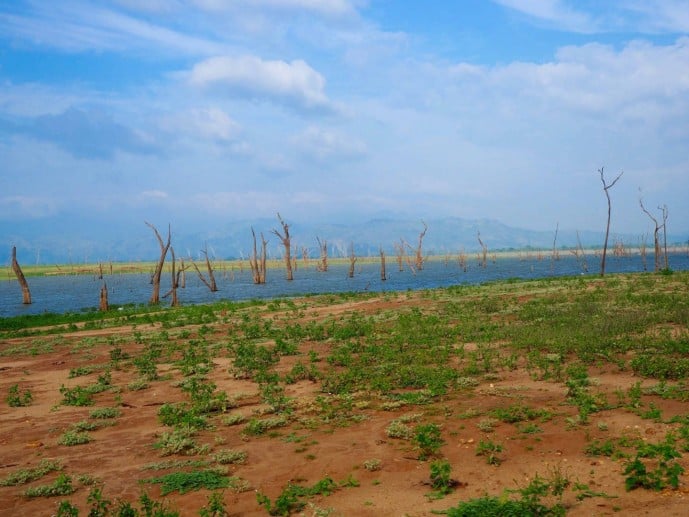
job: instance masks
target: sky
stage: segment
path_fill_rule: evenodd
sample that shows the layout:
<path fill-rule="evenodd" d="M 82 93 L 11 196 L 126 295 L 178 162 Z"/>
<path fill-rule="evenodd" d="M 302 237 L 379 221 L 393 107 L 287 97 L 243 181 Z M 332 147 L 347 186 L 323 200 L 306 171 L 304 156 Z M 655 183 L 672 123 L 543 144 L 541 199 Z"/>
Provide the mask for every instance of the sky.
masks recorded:
<path fill-rule="evenodd" d="M 668 233 L 689 233 L 689 6 L 688 0 L 91 0 L 0 0 L 0 222 L 16 226 L 52 224 L 68 216 L 104 226 L 124 220 L 162 225 L 211 227 L 227 221 L 282 216 L 288 220 L 340 222 L 395 216 L 423 220 L 441 217 L 488 218 L 529 229 L 604 229 L 607 208 L 599 169 L 609 184 L 622 172 L 611 193 L 613 231 L 642 234 L 653 228 L 638 199 L 660 218 L 660 205 L 668 206 Z"/>

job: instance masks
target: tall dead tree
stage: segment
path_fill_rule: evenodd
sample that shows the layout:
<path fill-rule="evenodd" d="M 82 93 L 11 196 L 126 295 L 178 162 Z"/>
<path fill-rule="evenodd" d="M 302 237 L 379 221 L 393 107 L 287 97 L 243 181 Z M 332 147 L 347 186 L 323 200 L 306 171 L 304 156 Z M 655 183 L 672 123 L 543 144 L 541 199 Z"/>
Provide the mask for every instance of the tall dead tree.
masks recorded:
<path fill-rule="evenodd" d="M 380 253 L 380 275 L 381 281 L 386 281 L 386 260 L 385 253 L 381 245 L 379 253 Z"/>
<path fill-rule="evenodd" d="M 218 290 L 213 270 L 212 264 L 211 264 L 207 250 L 207 244 L 205 244 L 204 249 L 200 251 L 204 254 L 206 267 L 208 274 L 208 278 L 205 277 L 198 267 L 195 262 L 192 261 L 192 264 L 198 275 L 201 281 L 208 287 L 211 292 L 217 292 Z"/>
<path fill-rule="evenodd" d="M 606 259 L 609 235 L 611 216 L 611 201 L 609 191 L 617 182 L 623 174 L 622 171 L 609 185 L 606 181 L 604 175 L 604 168 L 602 167 L 599 171 L 602 184 L 603 184 L 603 188 L 607 201 L 607 220 L 604 244 L 601 262 L 601 276 L 604 276 L 605 272 Z"/>
<path fill-rule="evenodd" d="M 416 249 L 415 262 L 415 266 L 416 270 L 423 270 L 424 260 L 422 250 L 423 239 L 427 231 L 427 227 L 426 223 L 422 221 L 424 228 L 420 234 L 418 240 L 418 244 Z"/>
<path fill-rule="evenodd" d="M 487 266 L 487 255 L 488 249 L 487 247 L 482 240 L 480 236 L 480 231 L 477 231 L 477 238 L 479 243 L 481 247 L 481 251 L 480 262 L 481 267 L 486 268 Z"/>
<path fill-rule="evenodd" d="M 171 273 L 171 287 L 170 292 L 172 296 L 171 301 L 171 307 L 175 307 L 179 306 L 179 302 L 177 293 L 177 289 L 179 284 L 179 274 L 176 270 L 176 262 L 174 248 L 170 247 L 171 256 L 172 260 Z"/>
<path fill-rule="evenodd" d="M 263 233 L 261 233 L 261 240 L 262 242 L 260 259 L 257 253 L 257 248 L 255 231 L 252 226 L 251 230 L 253 239 L 253 251 L 252 255 L 249 259 L 250 266 L 251 266 L 253 282 L 255 284 L 266 284 L 266 250 L 267 242 L 264 238 Z"/>
<path fill-rule="evenodd" d="M 104 281 L 100 291 L 99 310 L 105 312 L 109 310 L 108 295 L 108 291 L 107 286 Z"/>
<path fill-rule="evenodd" d="M 289 232 L 289 225 L 284 222 L 279 213 L 278 212 L 277 216 L 283 230 L 282 234 L 278 230 L 274 229 L 272 231 L 281 241 L 284 247 L 284 258 L 286 269 L 286 278 L 289 282 L 293 280 L 293 267 L 291 256 L 291 238 Z"/>
<path fill-rule="evenodd" d="M 30 304 L 32 303 L 30 291 L 28 284 L 16 257 L 16 246 L 12 246 L 12 251 L 11 266 L 20 285 L 22 290 L 23 304 Z"/>
<path fill-rule="evenodd" d="M 160 282 L 166 256 L 170 247 L 171 239 L 171 232 L 170 225 L 168 225 L 168 233 L 166 242 L 164 243 L 162 238 L 156 227 L 150 223 L 146 222 L 144 223 L 153 230 L 160 247 L 160 255 L 153 274 L 151 280 L 153 286 L 150 301 L 151 304 L 156 304 L 160 302 Z"/>
<path fill-rule="evenodd" d="M 401 272 L 404 270 L 403 264 L 403 260 L 405 255 L 406 245 L 404 239 L 400 239 L 400 243 L 395 243 L 393 246 L 395 250 L 396 257 L 396 261 L 398 266 L 398 271 Z"/>
<path fill-rule="evenodd" d="M 667 249 L 667 227 L 668 209 L 666 204 L 661 207 L 659 205 L 658 209 L 662 212 L 663 225 L 662 223 L 663 233 L 663 239 L 664 257 L 665 269 L 669 271 L 669 261 Z"/>
<path fill-rule="evenodd" d="M 355 254 L 354 247 L 353 241 L 350 245 L 349 264 L 348 278 L 353 278 L 354 276 L 355 266 L 357 259 L 357 258 Z"/>
<path fill-rule="evenodd" d="M 319 237 L 317 237 L 318 246 L 319 248 L 320 260 L 317 269 L 320 272 L 328 272 L 328 258 L 327 241 L 325 240 L 321 241 Z"/>
<path fill-rule="evenodd" d="M 654 258 L 653 263 L 654 271 L 660 271 L 661 252 L 660 245 L 660 230 L 661 226 L 657 219 L 648 211 L 644 205 L 643 199 L 639 198 L 639 204 L 644 212 L 651 220 L 655 226 L 653 230 L 653 252 Z"/>

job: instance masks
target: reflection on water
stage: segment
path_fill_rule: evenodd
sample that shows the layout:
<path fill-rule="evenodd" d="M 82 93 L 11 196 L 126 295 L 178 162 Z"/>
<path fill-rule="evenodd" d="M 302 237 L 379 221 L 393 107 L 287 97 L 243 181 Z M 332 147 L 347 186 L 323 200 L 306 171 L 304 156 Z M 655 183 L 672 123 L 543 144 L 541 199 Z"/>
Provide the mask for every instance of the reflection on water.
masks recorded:
<path fill-rule="evenodd" d="M 488 261 L 487 268 L 480 267 L 475 256 L 468 255 L 465 271 L 456 258 L 449 260 L 435 259 L 428 261 L 422 271 L 413 272 L 407 267 L 400 273 L 394 260 L 387 260 L 387 282 L 380 281 L 380 268 L 378 263 L 358 264 L 354 278 L 348 278 L 348 265 L 331 265 L 327 272 L 316 272 L 314 260 L 308 268 L 299 265 L 292 282 L 285 281 L 283 270 L 272 269 L 267 272 L 267 284 L 254 286 L 249 268 L 215 272 L 219 291 L 212 294 L 195 275 L 187 274 L 186 288 L 177 292 L 182 304 L 202 303 L 221 300 L 263 299 L 316 293 L 373 291 L 377 292 L 414 290 L 463 284 L 477 284 L 500 279 L 518 278 L 522 279 L 584 274 L 581 263 L 572 255 L 561 252 L 560 260 L 553 261 L 547 254 L 541 261 L 534 258 L 511 258 L 499 257 L 494 261 Z M 97 307 L 102 281 L 90 274 L 28 278 L 34 303 L 25 307 L 21 302 L 21 290 L 16 280 L 0 280 L 0 317 L 49 312 L 61 313 Z M 146 274 L 123 274 L 119 275 L 105 275 L 111 305 L 147 303 L 151 293 L 150 277 Z M 607 273 L 644 271 L 641 258 L 637 255 L 629 257 L 608 256 L 606 267 Z M 670 254 L 670 267 L 675 270 L 689 270 L 689 257 L 687 253 Z M 589 274 L 599 274 L 600 264 L 597 257 L 587 256 Z M 169 289 L 170 274 L 163 276 L 161 284 L 161 295 Z M 653 256 L 648 256 L 648 264 L 652 267 Z"/>

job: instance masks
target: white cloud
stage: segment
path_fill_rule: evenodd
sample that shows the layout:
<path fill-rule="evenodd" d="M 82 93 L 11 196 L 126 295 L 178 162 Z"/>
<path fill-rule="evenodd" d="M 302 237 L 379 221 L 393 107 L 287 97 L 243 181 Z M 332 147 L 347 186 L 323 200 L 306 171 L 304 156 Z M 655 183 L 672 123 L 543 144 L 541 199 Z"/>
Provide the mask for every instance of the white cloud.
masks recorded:
<path fill-rule="evenodd" d="M 576 10 L 566 5 L 564 1 L 560 0 L 493 0 L 497 3 L 512 9 L 556 27 L 579 32 L 593 32 L 595 24 L 594 20 L 587 14 Z"/>
<path fill-rule="evenodd" d="M 154 23 L 112 10 L 77 1 L 34 3 L 32 9 L 25 14 L 12 14 L 0 11 L 0 29 L 7 36 L 18 38 L 40 46 L 50 46 L 70 51 L 113 50 L 145 49 L 150 52 L 152 48 L 184 54 L 197 54 L 208 55 L 228 51 L 228 46 L 213 40 L 186 34 Z"/>
<path fill-rule="evenodd" d="M 236 8 L 238 5 L 244 8 L 259 9 L 265 8 L 289 11 L 304 11 L 329 16 L 340 16 L 353 14 L 356 11 L 354 5 L 349 0 L 240 0 L 232 2 L 228 2 L 225 0 L 192 0 L 192 3 L 204 9 L 221 11 L 230 8 Z"/>
<path fill-rule="evenodd" d="M 289 62 L 278 60 L 263 60 L 254 56 L 233 57 L 229 56 L 219 56 L 204 60 L 194 65 L 189 74 L 189 83 L 200 88 L 210 88 L 220 92 L 245 96 L 253 99 L 270 100 L 300 109 L 329 111 L 334 108 L 324 91 L 326 82 L 323 76 L 301 59 Z"/>

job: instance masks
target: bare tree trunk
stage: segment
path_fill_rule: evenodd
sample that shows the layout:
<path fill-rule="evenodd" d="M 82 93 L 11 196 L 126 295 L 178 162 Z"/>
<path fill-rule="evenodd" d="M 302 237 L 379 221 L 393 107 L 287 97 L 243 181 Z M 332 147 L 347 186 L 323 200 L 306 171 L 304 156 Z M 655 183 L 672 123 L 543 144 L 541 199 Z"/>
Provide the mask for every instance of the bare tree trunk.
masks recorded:
<path fill-rule="evenodd" d="M 281 240 L 285 250 L 284 258 L 286 269 L 286 278 L 289 282 L 293 280 L 293 272 L 291 254 L 291 240 L 289 232 L 289 225 L 284 222 L 279 213 L 278 212 L 277 216 L 283 230 L 283 234 L 276 230 L 272 230 L 275 235 Z"/>
<path fill-rule="evenodd" d="M 486 268 L 487 266 L 487 251 L 488 251 L 487 247 L 481 239 L 480 235 L 480 231 L 478 231 L 477 234 L 478 241 L 482 249 L 480 262 L 481 266 L 481 267 Z"/>
<path fill-rule="evenodd" d="M 320 272 L 328 272 L 328 258 L 327 241 L 325 240 L 321 241 L 319 237 L 317 237 L 318 247 L 319 245 L 320 260 L 319 264 L 316 269 Z"/>
<path fill-rule="evenodd" d="M 23 304 L 31 304 L 32 302 L 29 287 L 21 268 L 16 258 L 16 246 L 12 246 L 12 256 L 11 263 L 12 269 L 15 274 L 20 285 L 22 290 Z"/>
<path fill-rule="evenodd" d="M 380 247 L 380 262 L 381 266 L 380 271 L 380 275 L 381 281 L 386 281 L 386 264 L 385 253 L 382 247 Z"/>
<path fill-rule="evenodd" d="M 396 255 L 396 260 L 398 267 L 398 272 L 402 272 L 404 270 L 403 263 L 403 258 L 405 254 L 405 243 L 403 239 L 400 239 L 400 243 L 394 244 L 394 247 Z"/>
<path fill-rule="evenodd" d="M 668 210 L 667 205 L 663 205 L 662 207 L 658 207 L 662 212 L 663 226 L 662 224 L 663 232 L 663 241 L 664 257 L 665 269 L 669 271 L 669 260 L 667 250 L 667 239 L 666 224 L 668 216 Z"/>
<path fill-rule="evenodd" d="M 179 279 L 178 275 L 176 271 L 176 262 L 174 248 L 170 246 L 171 258 L 172 256 L 171 281 L 171 292 L 172 296 L 171 301 L 171 307 L 175 307 L 179 306 L 179 302 L 177 292 L 178 283 Z"/>
<path fill-rule="evenodd" d="M 105 312 L 109 310 L 108 296 L 108 292 L 106 283 L 104 282 L 101 288 L 100 293 L 99 310 Z"/>
<path fill-rule="evenodd" d="M 623 173 L 622 171 L 610 184 L 607 184 L 604 175 L 604 168 L 599 169 L 601 181 L 603 185 L 603 189 L 606 196 L 608 209 L 607 214 L 607 219 L 606 230 L 601 262 L 601 276 L 604 276 L 605 272 L 606 259 L 611 215 L 611 201 L 609 193 L 609 189 L 611 189 L 621 177 Z"/>
<path fill-rule="evenodd" d="M 184 259 L 180 259 L 181 267 L 181 278 L 179 286 L 181 288 L 186 288 L 186 272 L 187 266 L 185 266 Z"/>
<path fill-rule="evenodd" d="M 260 260 L 257 253 L 256 238 L 255 232 L 252 226 L 251 230 L 253 239 L 253 251 L 252 255 L 249 259 L 250 266 L 252 271 L 252 276 L 254 284 L 264 284 L 266 281 L 266 247 L 267 243 L 264 238 L 263 233 L 261 233 L 262 249 Z"/>
<path fill-rule="evenodd" d="M 167 252 L 170 247 L 171 239 L 171 235 L 170 224 L 168 227 L 167 241 L 164 243 L 156 227 L 146 221 L 145 224 L 153 230 L 158 241 L 160 249 L 160 257 L 156 265 L 156 267 L 151 279 L 151 282 L 153 286 L 150 301 L 151 304 L 156 304 L 160 302 L 160 284 L 161 276 Z"/>
<path fill-rule="evenodd" d="M 642 211 L 644 211 L 653 222 L 655 227 L 654 230 L 654 271 L 659 271 L 661 262 L 661 249 L 659 239 L 659 234 L 660 226 L 658 220 L 647 210 L 643 204 L 642 198 L 640 198 L 639 201 Z"/>
<path fill-rule="evenodd" d="M 306 246 L 302 246 L 301 249 L 302 259 L 304 267 L 308 267 L 309 263 L 309 254 L 308 249 Z"/>
<path fill-rule="evenodd" d="M 425 222 L 421 221 L 424 227 L 423 231 L 419 234 L 418 245 L 416 251 L 415 264 L 416 270 L 423 270 L 424 261 L 422 251 L 422 242 L 427 230 L 427 226 Z"/>
<path fill-rule="evenodd" d="M 103 266 L 102 262 L 99 261 L 98 264 L 98 271 L 99 269 L 98 279 L 103 279 Z"/>
<path fill-rule="evenodd" d="M 349 266 L 348 276 L 349 278 L 353 278 L 354 276 L 355 266 L 357 259 L 357 258 L 354 251 L 354 245 L 352 242 L 350 245 Z"/>
<path fill-rule="evenodd" d="M 208 287 L 211 292 L 217 292 L 218 290 L 212 266 L 208 255 L 207 248 L 207 243 L 201 251 L 204 254 L 205 258 L 206 267 L 208 272 L 208 280 L 201 272 L 196 263 L 192 261 L 192 264 L 202 282 Z"/>

